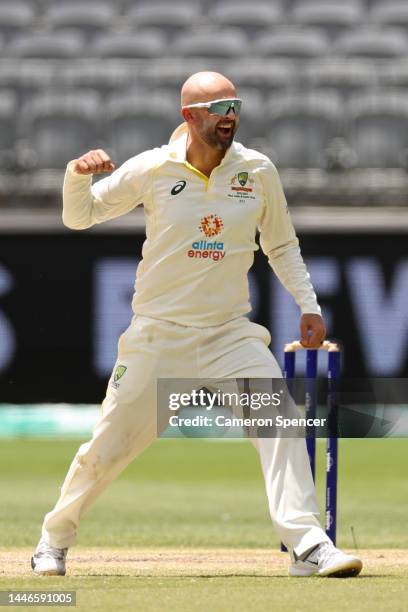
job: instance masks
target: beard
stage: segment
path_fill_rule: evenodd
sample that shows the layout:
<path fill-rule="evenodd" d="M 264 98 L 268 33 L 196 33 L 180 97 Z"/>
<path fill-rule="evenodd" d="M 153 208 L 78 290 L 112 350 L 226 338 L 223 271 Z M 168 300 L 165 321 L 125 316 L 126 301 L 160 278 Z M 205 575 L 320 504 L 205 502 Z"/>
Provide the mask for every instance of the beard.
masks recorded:
<path fill-rule="evenodd" d="M 207 126 L 202 126 L 200 133 L 201 138 L 211 147 L 221 151 L 226 151 L 231 145 L 234 139 L 235 134 L 238 128 L 236 121 L 228 122 L 230 126 L 229 130 L 223 129 L 219 127 L 219 124 L 227 123 L 224 121 L 220 121 L 217 125 Z"/>

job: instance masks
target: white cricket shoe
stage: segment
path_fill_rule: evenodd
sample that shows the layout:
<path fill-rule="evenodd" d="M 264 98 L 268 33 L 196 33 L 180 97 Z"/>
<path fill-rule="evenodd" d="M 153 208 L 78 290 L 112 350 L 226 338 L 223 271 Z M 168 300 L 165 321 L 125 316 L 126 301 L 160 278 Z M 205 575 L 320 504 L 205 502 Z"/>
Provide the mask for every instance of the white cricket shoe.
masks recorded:
<path fill-rule="evenodd" d="M 35 574 L 40 575 L 59 575 L 64 576 L 66 572 L 66 569 L 65 565 L 68 548 L 64 548 L 62 549 L 50 546 L 42 536 L 31 559 L 31 566 Z"/>
<path fill-rule="evenodd" d="M 293 552 L 294 561 L 289 569 L 289 575 L 298 577 L 316 575 L 326 577 L 352 577 L 358 575 L 362 569 L 362 563 L 360 559 L 354 556 L 346 554 L 337 548 L 330 542 L 324 542 L 317 546 L 309 553 L 305 559 L 298 558 Z"/>

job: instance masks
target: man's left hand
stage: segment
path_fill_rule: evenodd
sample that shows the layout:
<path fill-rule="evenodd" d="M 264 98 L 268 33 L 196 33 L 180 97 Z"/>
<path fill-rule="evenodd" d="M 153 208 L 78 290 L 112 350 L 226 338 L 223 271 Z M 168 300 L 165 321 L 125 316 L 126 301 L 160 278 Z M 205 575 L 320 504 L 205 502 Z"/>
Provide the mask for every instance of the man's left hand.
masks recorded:
<path fill-rule="evenodd" d="M 303 314 L 300 321 L 300 334 L 301 336 L 300 341 L 303 347 L 309 349 L 316 349 L 320 347 L 326 335 L 326 330 L 324 322 L 321 316 L 317 314 Z"/>

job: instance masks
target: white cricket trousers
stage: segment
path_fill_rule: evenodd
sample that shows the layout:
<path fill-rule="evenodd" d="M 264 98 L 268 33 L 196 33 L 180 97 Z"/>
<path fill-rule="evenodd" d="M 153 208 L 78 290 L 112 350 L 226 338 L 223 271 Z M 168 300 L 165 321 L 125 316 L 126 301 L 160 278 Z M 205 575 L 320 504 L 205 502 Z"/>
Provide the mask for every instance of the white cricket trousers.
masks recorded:
<path fill-rule="evenodd" d="M 82 516 L 108 484 L 115 479 L 130 462 L 157 438 L 157 412 L 156 399 L 158 378 L 196 378 L 211 379 L 234 378 L 280 378 L 283 374 L 268 347 L 271 339 L 269 332 L 263 327 L 250 321 L 245 317 L 240 317 L 221 325 L 205 328 L 188 327 L 135 314 L 129 327 L 120 337 L 118 345 L 118 357 L 113 372 L 119 364 L 127 368 L 122 377 L 115 382 L 112 374 L 102 406 L 102 414 L 94 427 L 91 440 L 79 447 L 64 481 L 59 498 L 53 510 L 45 516 L 41 533 L 52 547 L 64 548 L 72 545 L 76 537 Z M 260 438 L 251 440 L 258 451 L 263 472 L 271 517 L 279 538 L 290 551 L 300 555 L 319 543 L 329 540 L 320 524 L 317 501 L 304 437 L 294 438 Z"/>

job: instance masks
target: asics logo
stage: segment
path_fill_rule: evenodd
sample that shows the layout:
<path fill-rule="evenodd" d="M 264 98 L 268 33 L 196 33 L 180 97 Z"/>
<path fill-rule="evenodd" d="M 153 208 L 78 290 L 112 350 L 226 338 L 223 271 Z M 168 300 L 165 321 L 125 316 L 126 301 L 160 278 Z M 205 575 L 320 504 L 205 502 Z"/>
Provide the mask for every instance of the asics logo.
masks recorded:
<path fill-rule="evenodd" d="M 171 195 L 176 195 L 178 194 L 184 189 L 186 185 L 186 181 L 182 180 L 181 180 L 176 183 L 176 184 L 171 190 Z"/>

